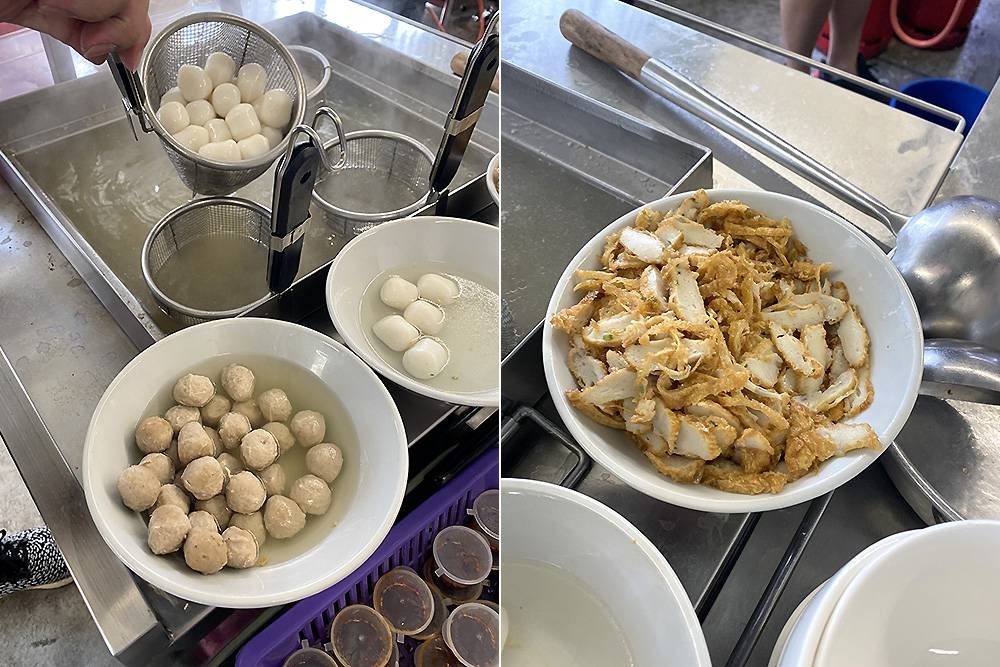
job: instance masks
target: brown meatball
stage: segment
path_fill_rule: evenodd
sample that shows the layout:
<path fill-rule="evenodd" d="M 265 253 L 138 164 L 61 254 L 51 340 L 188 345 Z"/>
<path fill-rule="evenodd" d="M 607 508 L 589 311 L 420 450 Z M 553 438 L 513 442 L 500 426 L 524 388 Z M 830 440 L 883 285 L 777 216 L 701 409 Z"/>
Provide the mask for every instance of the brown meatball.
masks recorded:
<path fill-rule="evenodd" d="M 205 426 L 204 428 L 206 432 L 212 440 L 214 449 L 213 456 L 217 457 L 223 453 L 225 449 L 224 444 L 217 430 L 211 427 Z"/>
<path fill-rule="evenodd" d="M 265 422 L 264 416 L 255 400 L 251 400 L 238 402 L 234 403 L 232 411 L 243 415 L 247 418 L 254 429 L 259 429 Z"/>
<path fill-rule="evenodd" d="M 264 485 L 266 492 L 268 496 L 277 495 L 284 495 L 287 484 L 287 479 L 285 471 L 281 464 L 276 462 L 259 472 L 259 476 Z"/>
<path fill-rule="evenodd" d="M 181 479 L 184 488 L 198 500 L 206 500 L 220 494 L 223 489 L 225 474 L 219 461 L 209 455 L 194 460 L 186 466 L 182 474 Z"/>
<path fill-rule="evenodd" d="M 199 408 L 205 406 L 215 394 L 215 386 L 209 378 L 201 375 L 187 374 L 179 379 L 175 384 L 173 390 L 173 398 L 179 404 Z"/>
<path fill-rule="evenodd" d="M 170 422 L 160 416 L 149 416 L 140 421 L 135 430 L 135 442 L 140 451 L 145 453 L 162 452 L 168 449 L 174 432 Z"/>
<path fill-rule="evenodd" d="M 226 477 L 227 482 L 234 475 L 244 470 L 242 463 L 237 457 L 225 452 L 216 457 L 217 459 L 223 467 Z"/>
<path fill-rule="evenodd" d="M 278 457 L 279 449 L 275 438 L 268 432 L 262 429 L 257 429 L 244 436 L 241 443 L 240 451 L 246 467 L 253 470 L 261 470 L 272 464 Z"/>
<path fill-rule="evenodd" d="M 263 505 L 267 497 L 263 482 L 250 471 L 243 471 L 233 476 L 226 486 L 225 493 L 228 506 L 234 511 L 244 514 L 248 514 L 258 511 Z"/>
<path fill-rule="evenodd" d="M 255 386 L 255 379 L 253 373 L 247 367 L 237 364 L 231 364 L 222 369 L 221 375 L 221 383 L 227 395 L 235 401 L 245 401 L 251 399 L 253 395 Z"/>
<path fill-rule="evenodd" d="M 258 559 L 259 547 L 253 534 L 247 530 L 232 526 L 223 531 L 222 535 L 227 547 L 227 565 L 234 568 L 243 569 L 254 566 Z"/>
<path fill-rule="evenodd" d="M 258 511 L 251 514 L 246 514 L 234 513 L 230 520 L 230 527 L 237 527 L 248 531 L 253 534 L 259 546 L 263 546 L 266 542 L 267 532 L 265 526 L 262 512 Z"/>
<path fill-rule="evenodd" d="M 194 504 L 196 511 L 206 512 L 212 515 L 216 522 L 220 530 L 228 527 L 232 513 L 228 505 L 225 495 L 221 494 L 205 500 L 197 500 Z"/>
<path fill-rule="evenodd" d="M 202 421 L 206 426 L 216 427 L 222 415 L 230 412 L 232 404 L 230 400 L 224 396 L 216 393 L 208 403 L 201 407 L 200 412 L 202 417 Z"/>
<path fill-rule="evenodd" d="M 175 470 L 174 465 L 170 458 L 164 454 L 160 453 L 151 453 L 143 457 L 140 461 L 139 465 L 143 465 L 148 467 L 153 471 L 161 485 L 169 484 L 173 479 Z"/>
<path fill-rule="evenodd" d="M 309 472 L 321 478 L 327 483 L 332 483 L 340 474 L 343 464 L 343 456 L 339 447 L 330 443 L 321 443 L 309 449 L 306 454 L 306 465 Z"/>
<path fill-rule="evenodd" d="M 190 513 L 188 517 L 193 530 L 206 530 L 219 532 L 220 528 L 217 520 L 213 514 L 203 510 L 199 510 Z"/>
<path fill-rule="evenodd" d="M 327 512 L 331 504 L 332 496 L 330 488 L 324 480 L 312 474 L 307 474 L 294 481 L 288 496 L 296 502 L 305 513 L 315 515 L 321 515 Z"/>
<path fill-rule="evenodd" d="M 249 419 L 244 415 L 234 412 L 230 412 L 221 417 L 218 424 L 218 431 L 224 445 L 228 449 L 232 449 L 238 446 L 242 440 L 252 429 Z"/>
<path fill-rule="evenodd" d="M 194 422 L 189 422 L 182 427 L 178 435 L 178 454 L 181 464 L 185 466 L 195 459 L 206 456 L 215 456 L 215 446 L 210 435 L 200 423 Z"/>
<path fill-rule="evenodd" d="M 159 555 L 172 553 L 180 549 L 191 528 L 190 522 L 186 514 L 179 508 L 173 505 L 165 505 L 155 509 L 149 518 L 147 544 L 153 553 Z"/>
<path fill-rule="evenodd" d="M 167 410 L 164 417 L 171 425 L 174 435 L 178 433 L 184 425 L 190 422 L 196 422 L 201 423 L 201 414 L 199 408 L 181 405 L 175 405 Z"/>
<path fill-rule="evenodd" d="M 125 505 L 135 511 L 145 511 L 154 505 L 157 499 L 161 485 L 154 471 L 149 466 L 133 465 L 125 469 L 118 478 L 117 487 Z"/>
<path fill-rule="evenodd" d="M 153 509 L 168 505 L 176 506 L 180 509 L 187 515 L 190 510 L 190 499 L 186 492 L 179 486 L 171 483 L 162 486 L 159 492 L 158 497 Z"/>
<path fill-rule="evenodd" d="M 267 431 L 274 436 L 279 446 L 281 453 L 283 453 L 294 447 L 295 443 L 295 439 L 289 428 L 284 424 L 280 422 L 271 422 L 264 425 L 262 429 Z"/>
<path fill-rule="evenodd" d="M 289 425 L 291 431 L 296 440 L 305 447 L 310 447 L 323 441 L 326 431 L 326 426 L 325 419 L 321 413 L 310 410 L 304 410 L 297 413 L 293 416 Z"/>
<path fill-rule="evenodd" d="M 268 534 L 278 539 L 287 539 L 298 533 L 305 526 L 306 515 L 292 499 L 285 496 L 277 495 L 267 499 L 264 508 L 264 524 Z"/>
<path fill-rule="evenodd" d="M 192 529 L 184 543 L 184 558 L 190 568 L 203 574 L 213 574 L 221 570 L 226 565 L 228 558 L 228 550 L 224 540 L 218 532 L 202 529 Z"/>
<path fill-rule="evenodd" d="M 264 392 L 256 399 L 257 405 L 267 422 L 285 422 L 292 416 L 292 406 L 286 394 L 283 390 L 275 388 Z"/>

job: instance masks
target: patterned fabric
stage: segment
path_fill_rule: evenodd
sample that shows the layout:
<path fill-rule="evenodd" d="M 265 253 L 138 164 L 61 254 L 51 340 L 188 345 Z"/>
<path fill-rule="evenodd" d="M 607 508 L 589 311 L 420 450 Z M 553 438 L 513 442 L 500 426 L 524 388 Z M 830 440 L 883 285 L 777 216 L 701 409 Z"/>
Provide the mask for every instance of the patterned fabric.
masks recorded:
<path fill-rule="evenodd" d="M 28 529 L 8 536 L 5 530 L 0 530 L 0 598 L 18 591 L 47 585 L 67 579 L 71 576 L 63 558 L 49 529 L 43 527 Z"/>

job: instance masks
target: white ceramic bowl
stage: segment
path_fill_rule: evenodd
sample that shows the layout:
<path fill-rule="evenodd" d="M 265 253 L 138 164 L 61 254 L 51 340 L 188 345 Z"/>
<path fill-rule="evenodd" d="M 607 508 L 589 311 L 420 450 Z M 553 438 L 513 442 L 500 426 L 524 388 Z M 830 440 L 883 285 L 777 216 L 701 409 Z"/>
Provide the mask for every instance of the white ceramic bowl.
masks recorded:
<path fill-rule="evenodd" d="M 543 360 L 548 386 L 560 416 L 579 443 L 599 463 L 638 491 L 675 505 L 704 511 L 741 513 L 779 509 L 807 501 L 843 485 L 872 463 L 902 428 L 915 402 L 922 373 L 922 331 L 915 303 L 900 274 L 879 247 L 849 223 L 816 205 L 785 195 L 764 192 L 720 189 L 707 191 L 712 200 L 738 199 L 772 217 L 790 219 L 797 237 L 808 247 L 811 259 L 835 264 L 834 277 L 846 283 L 871 337 L 872 381 L 876 395 L 871 406 L 855 419 L 870 423 L 884 447 L 879 451 L 861 450 L 822 463 L 818 472 L 791 482 L 780 493 L 752 496 L 726 492 L 706 486 L 678 483 L 658 473 L 630 438 L 621 431 L 598 425 L 570 406 L 564 392 L 577 388 L 566 364 L 569 339 L 564 333 L 554 330 L 548 321 L 554 313 L 577 302 L 581 295 L 573 292 L 575 270 L 598 268 L 606 236 L 633 223 L 642 208 L 664 211 L 675 209 L 690 193 L 678 194 L 653 202 L 614 221 L 587 243 L 571 261 L 557 283 L 549 304 L 543 334 Z"/>
<path fill-rule="evenodd" d="M 898 542 L 918 533 L 920 531 L 909 531 L 889 536 L 870 546 L 852 559 L 807 598 L 808 603 L 800 606 L 789 620 L 775 649 L 775 664 L 781 667 L 798 667 L 812 664 L 823 633 L 832 614 L 848 586 L 868 564 L 872 562 L 883 552 Z"/>
<path fill-rule="evenodd" d="M 256 608 L 294 602 L 338 582 L 359 567 L 377 548 L 396 519 L 404 493 L 408 469 L 407 443 L 401 418 L 391 397 L 379 378 L 345 347 L 326 336 L 301 326 L 272 319 L 238 318 L 204 323 L 168 336 L 140 353 L 117 375 L 97 405 L 87 433 L 83 458 L 83 484 L 90 513 L 108 546 L 134 573 L 156 587 L 196 603 L 233 608 Z M 116 486 L 120 471 L 141 458 L 132 438 L 135 426 L 150 405 L 162 411 L 174 403 L 170 397 L 173 381 L 191 368 L 216 374 L 225 363 L 250 357 L 272 358 L 292 364 L 314 376 L 331 390 L 341 405 L 329 407 L 327 438 L 344 449 L 345 468 L 333 486 L 333 506 L 323 517 L 310 517 L 303 532 L 286 542 L 269 539 L 262 553 L 271 555 L 272 563 L 244 570 L 226 569 L 206 577 L 188 568 L 180 556 L 154 556 L 146 546 L 146 527 L 140 516 L 122 505 Z"/>
<path fill-rule="evenodd" d="M 397 370 L 387 363 L 374 347 L 361 322 L 362 298 L 374 279 L 387 272 L 415 265 L 439 264 L 451 273 L 477 280 L 494 292 L 499 293 L 499 228 L 482 223 L 463 219 L 441 217 L 413 217 L 381 224 L 351 240 L 335 258 L 329 270 L 326 288 L 327 307 L 334 325 L 349 347 L 384 377 L 416 393 L 450 403 L 479 406 L 499 406 L 499 385 L 476 392 L 460 392 L 434 387 Z M 496 364 L 499 369 L 499 352 Z"/>
<path fill-rule="evenodd" d="M 501 206 L 500 194 L 495 183 L 499 180 L 500 159 L 500 155 L 498 152 L 490 161 L 486 170 L 487 180 L 487 186 L 489 193 L 497 206 Z"/>
<path fill-rule="evenodd" d="M 929 667 L 942 664 L 969 667 L 996 664 L 1000 653 L 1000 627 L 997 623 L 997 602 L 1000 598 L 1000 570 L 996 564 L 1000 548 L 1000 521 L 977 520 L 943 524 L 924 529 L 885 550 L 850 583 L 828 622 L 816 654 L 815 667 L 906 665 L 914 667 Z"/>
<path fill-rule="evenodd" d="M 543 563 L 563 570 L 576 579 L 584 582 L 617 623 L 631 653 L 632 665 L 674 664 L 689 667 L 708 667 L 710 660 L 702 630 L 686 592 L 664 557 L 642 533 L 620 515 L 592 498 L 568 489 L 539 481 L 506 478 L 501 481 L 502 498 L 501 531 L 503 536 L 501 571 L 510 564 L 521 562 Z M 532 611 L 508 608 L 504 605 L 507 616 Z M 538 655 L 531 664 L 571 664 L 564 662 L 544 662 Z M 505 650 L 520 638 L 509 633 Z M 505 651 L 502 658 L 505 665 L 512 656 Z M 579 622 L 568 609 L 565 614 Z M 521 664 L 511 659 L 510 665 Z"/>

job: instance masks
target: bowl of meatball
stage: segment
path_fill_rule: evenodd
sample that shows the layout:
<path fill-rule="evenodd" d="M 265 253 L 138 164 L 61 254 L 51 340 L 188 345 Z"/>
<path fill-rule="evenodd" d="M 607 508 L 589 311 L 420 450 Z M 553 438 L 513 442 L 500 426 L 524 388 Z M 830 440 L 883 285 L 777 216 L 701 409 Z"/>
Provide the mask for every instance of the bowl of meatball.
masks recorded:
<path fill-rule="evenodd" d="M 325 335 L 298 325 L 269 319 L 239 318 L 204 323 L 175 333 L 144 350 L 118 374 L 97 405 L 85 441 L 82 475 L 89 510 L 106 543 L 128 568 L 150 584 L 188 601 L 230 608 L 254 608 L 294 602 L 336 583 L 358 568 L 376 550 L 397 517 L 408 473 L 407 441 L 399 413 L 387 390 L 372 370 L 346 348 Z"/>

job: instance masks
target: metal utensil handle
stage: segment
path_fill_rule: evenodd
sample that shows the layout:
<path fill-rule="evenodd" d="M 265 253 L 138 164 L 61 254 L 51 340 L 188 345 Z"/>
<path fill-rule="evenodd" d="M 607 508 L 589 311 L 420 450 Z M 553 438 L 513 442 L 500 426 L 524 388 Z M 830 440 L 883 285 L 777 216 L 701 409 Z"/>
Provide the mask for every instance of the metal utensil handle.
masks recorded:
<path fill-rule="evenodd" d="M 656 0 L 635 0 L 635 6 L 694 29 L 702 28 L 710 32 L 723 35 L 750 45 L 754 47 L 849 81 L 853 84 L 877 94 L 886 99 L 895 99 L 949 121 L 955 124 L 954 131 L 961 133 L 965 128 L 965 119 L 957 113 L 896 90 L 802 55 L 760 39 Z"/>
<path fill-rule="evenodd" d="M 145 94 L 137 73 L 126 67 L 116 52 L 112 51 L 107 58 L 108 65 L 114 79 L 122 95 L 123 103 L 127 112 L 136 116 L 143 131 L 148 133 L 154 129 L 146 115 L 143 104 Z"/>
<path fill-rule="evenodd" d="M 342 168 L 346 163 L 347 159 L 347 140 L 342 121 L 337 113 L 331 108 L 327 106 L 317 108 L 310 128 L 314 130 L 318 127 L 319 120 L 323 117 L 328 118 L 334 125 L 338 140 L 337 144 L 339 148 L 340 156 L 336 163 L 331 164 L 326 151 L 322 149 L 323 143 L 319 138 L 318 133 L 312 133 L 316 141 L 321 150 L 323 163 L 324 167 L 329 171 L 331 171 Z"/>
<path fill-rule="evenodd" d="M 720 130 L 740 140 L 851 206 L 879 221 L 895 236 L 909 218 L 890 209 L 874 197 L 702 88 L 577 10 L 567 10 L 560 19 L 560 29 L 568 40 L 591 55 L 619 69 L 661 96 Z"/>

